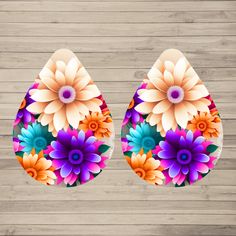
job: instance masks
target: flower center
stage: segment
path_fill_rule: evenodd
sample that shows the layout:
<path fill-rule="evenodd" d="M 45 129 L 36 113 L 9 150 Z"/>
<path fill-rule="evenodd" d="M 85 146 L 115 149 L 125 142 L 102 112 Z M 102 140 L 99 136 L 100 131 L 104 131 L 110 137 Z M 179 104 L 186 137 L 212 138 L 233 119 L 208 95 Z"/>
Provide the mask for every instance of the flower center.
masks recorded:
<path fill-rule="evenodd" d="M 184 92 L 182 88 L 178 86 L 172 86 L 168 89 L 167 94 L 167 96 L 168 100 L 172 103 L 180 103 L 184 98 Z"/>
<path fill-rule="evenodd" d="M 134 170 L 136 174 L 140 177 L 144 179 L 146 173 L 145 172 L 142 168 L 135 168 Z"/>
<path fill-rule="evenodd" d="M 129 105 L 128 109 L 130 109 L 134 107 L 134 100 L 133 98 Z"/>
<path fill-rule="evenodd" d="M 75 164 L 80 164 L 83 160 L 84 155 L 83 154 L 80 150 L 73 150 L 69 152 L 69 159 L 70 163 Z"/>
<path fill-rule="evenodd" d="M 61 102 L 66 103 L 70 103 L 74 101 L 76 97 L 76 93 L 75 89 L 71 86 L 64 86 L 60 88 L 59 93 L 59 100 L 60 98 Z"/>
<path fill-rule="evenodd" d="M 202 121 L 199 121 L 197 124 L 197 128 L 201 131 L 205 131 L 207 127 L 207 126 L 206 122 Z"/>
<path fill-rule="evenodd" d="M 26 171 L 31 177 L 36 178 L 37 176 L 37 171 L 33 168 L 27 168 Z"/>
<path fill-rule="evenodd" d="M 96 131 L 98 128 L 98 123 L 94 121 L 91 121 L 89 124 L 89 129 L 93 131 Z"/>
<path fill-rule="evenodd" d="M 151 137 L 144 137 L 142 140 L 142 147 L 147 150 L 150 150 L 154 148 L 156 143 L 155 144 L 155 140 Z"/>
<path fill-rule="evenodd" d="M 186 164 L 190 163 L 192 159 L 192 155 L 190 151 L 185 149 L 178 151 L 177 156 L 177 161 L 181 164 Z"/>
<path fill-rule="evenodd" d="M 47 142 L 45 138 L 43 137 L 36 137 L 33 142 L 33 144 L 36 150 L 42 150 L 46 148 L 47 144 Z"/>
<path fill-rule="evenodd" d="M 21 104 L 19 109 L 23 109 L 26 105 L 26 99 L 24 99 Z"/>

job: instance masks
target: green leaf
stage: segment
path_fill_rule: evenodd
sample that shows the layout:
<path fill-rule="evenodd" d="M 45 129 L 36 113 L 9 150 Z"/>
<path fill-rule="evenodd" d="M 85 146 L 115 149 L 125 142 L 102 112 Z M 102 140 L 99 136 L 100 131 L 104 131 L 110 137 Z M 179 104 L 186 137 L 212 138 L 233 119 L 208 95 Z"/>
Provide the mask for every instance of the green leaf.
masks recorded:
<path fill-rule="evenodd" d="M 132 156 L 132 152 L 130 151 L 126 151 L 128 152 L 124 152 L 124 155 L 130 157 Z"/>
<path fill-rule="evenodd" d="M 175 187 L 184 187 L 185 186 L 185 182 L 184 181 L 181 185 L 175 184 Z"/>
<path fill-rule="evenodd" d="M 133 128 L 133 124 L 130 122 L 129 121 L 126 125 L 126 126 L 128 129 Z"/>
<path fill-rule="evenodd" d="M 77 183 L 75 181 L 72 185 L 68 184 L 65 186 L 68 188 L 72 187 L 77 186 Z"/>
<path fill-rule="evenodd" d="M 23 158 L 24 152 L 20 151 L 15 153 L 18 157 L 19 156 Z"/>
<path fill-rule="evenodd" d="M 145 121 L 148 115 L 142 115 L 142 116 Z"/>
<path fill-rule="evenodd" d="M 121 132 L 121 137 L 125 137 L 126 134 L 125 133 L 123 130 L 123 128 Z"/>
<path fill-rule="evenodd" d="M 210 169 L 207 173 L 203 173 L 202 176 L 203 177 L 204 177 L 210 173 Z"/>
<path fill-rule="evenodd" d="M 110 146 L 103 144 L 99 147 L 98 151 L 101 153 L 105 153 L 110 147 Z"/>
<path fill-rule="evenodd" d="M 102 171 L 102 168 L 99 173 L 97 173 L 93 174 L 94 178 L 99 175 Z"/>
<path fill-rule="evenodd" d="M 216 151 L 218 147 L 219 146 L 213 145 L 215 144 L 210 144 L 207 148 L 207 152 L 212 153 Z"/>

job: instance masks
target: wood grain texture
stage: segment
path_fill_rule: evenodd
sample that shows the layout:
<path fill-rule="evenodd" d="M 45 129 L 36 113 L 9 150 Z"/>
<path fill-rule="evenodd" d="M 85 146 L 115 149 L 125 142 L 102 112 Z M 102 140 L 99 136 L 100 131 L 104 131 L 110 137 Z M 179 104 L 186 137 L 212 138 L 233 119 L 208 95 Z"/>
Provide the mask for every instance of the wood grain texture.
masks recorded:
<path fill-rule="evenodd" d="M 215 235 L 223 236 L 236 234 L 236 92 L 236 1 L 212 0 L 208 1 L 170 0 L 66 0 L 0 0 L 0 193 L 0 235 L 66 235 L 108 236 L 119 235 L 130 236 Z M 18 164 L 14 156 L 11 137 L 13 121 L 21 100 L 32 81 L 53 52 L 57 49 L 67 47 L 74 51 L 84 65 L 103 94 L 112 112 L 115 123 L 115 148 L 113 156 L 104 172 L 94 180 L 83 186 L 67 189 L 53 187 L 46 188 L 27 176 Z M 129 102 L 142 79 L 162 51 L 167 48 L 178 48 L 184 53 L 208 88 L 221 114 L 224 128 L 224 147 L 221 158 L 216 167 L 208 176 L 191 187 L 179 188 L 149 186 L 132 172 L 121 154 L 120 131 L 121 122 Z"/>

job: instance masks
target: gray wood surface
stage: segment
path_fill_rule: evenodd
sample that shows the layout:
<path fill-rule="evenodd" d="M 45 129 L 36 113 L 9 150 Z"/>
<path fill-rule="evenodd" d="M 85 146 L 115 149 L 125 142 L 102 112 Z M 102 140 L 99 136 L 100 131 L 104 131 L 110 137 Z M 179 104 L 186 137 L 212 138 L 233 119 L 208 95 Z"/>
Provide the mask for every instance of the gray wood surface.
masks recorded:
<path fill-rule="evenodd" d="M 67 0 L 38 0 L 14 1 L 0 0 L 0 235 L 110 235 L 142 236 L 147 235 L 183 235 L 236 235 L 236 81 L 236 1 L 227 1 L 213 0 L 209 1 L 167 0 L 101 0 Z M 30 84 L 53 52 L 64 46 L 73 50 L 85 66 L 102 92 L 111 110 L 115 121 L 116 147 L 107 169 L 93 181 L 77 188 L 66 189 L 42 186 L 26 175 L 15 159 L 11 144 L 12 123 L 20 102 Z M 163 50 L 168 48 L 178 48 L 184 53 L 208 88 L 221 114 L 224 128 L 224 146 L 222 157 L 214 170 L 204 179 L 193 186 L 184 188 L 156 187 L 148 185 L 142 181 L 131 171 L 122 155 L 120 140 L 120 125 L 128 104 L 145 74 Z"/>

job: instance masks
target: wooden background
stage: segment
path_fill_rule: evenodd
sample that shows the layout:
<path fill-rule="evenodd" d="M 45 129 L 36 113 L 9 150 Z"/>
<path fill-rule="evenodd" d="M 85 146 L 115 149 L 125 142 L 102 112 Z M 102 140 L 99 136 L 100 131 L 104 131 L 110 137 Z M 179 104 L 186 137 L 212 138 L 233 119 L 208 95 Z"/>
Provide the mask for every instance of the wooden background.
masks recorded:
<path fill-rule="evenodd" d="M 125 235 L 129 236 L 154 235 L 236 235 L 236 70 L 236 1 L 202 1 L 116 0 L 58 1 L 54 0 L 44 1 L 0 1 L 0 207 L 0 235 L 7 235 L 107 235 Z M 108 168 L 95 180 L 83 186 L 68 189 L 42 186 L 25 174 L 16 161 L 12 149 L 11 135 L 12 131 L 12 123 L 18 107 L 27 89 L 55 49 L 67 47 L 74 51 L 87 69 L 107 100 L 115 120 L 116 130 L 116 147 Z M 121 121 L 127 106 L 144 75 L 165 48 L 179 48 L 184 53 L 199 75 L 206 84 L 216 103 L 223 119 L 224 133 L 224 147 L 222 157 L 215 169 L 208 177 L 191 187 L 181 188 L 160 187 L 150 186 L 136 176 L 129 168 L 122 155 L 119 139 Z"/>

